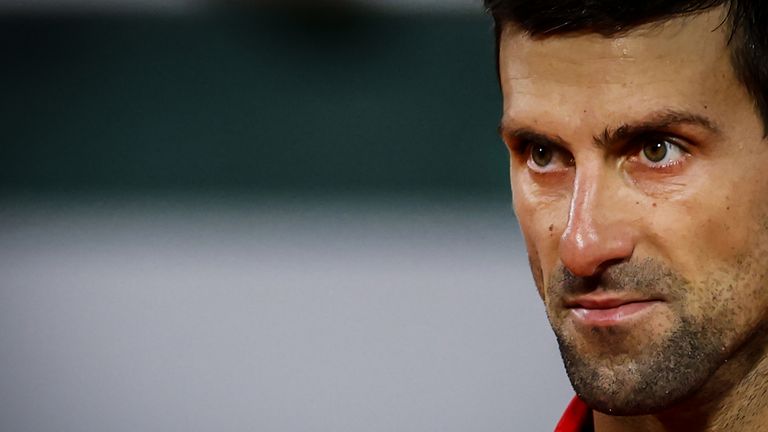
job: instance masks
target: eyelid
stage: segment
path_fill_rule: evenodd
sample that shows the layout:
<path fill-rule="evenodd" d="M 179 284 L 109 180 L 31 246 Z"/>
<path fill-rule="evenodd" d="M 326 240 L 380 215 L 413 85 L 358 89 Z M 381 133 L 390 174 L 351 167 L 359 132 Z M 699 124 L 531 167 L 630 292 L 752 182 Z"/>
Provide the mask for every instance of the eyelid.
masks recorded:
<path fill-rule="evenodd" d="M 630 153 L 642 148 L 644 144 L 654 140 L 661 141 L 665 141 L 677 146 L 686 153 L 690 153 L 689 149 L 692 145 L 689 141 L 672 133 L 660 131 L 661 132 L 656 132 L 644 133 L 626 140 L 623 151 Z"/>
<path fill-rule="evenodd" d="M 512 142 L 507 144 L 510 150 L 519 155 L 528 155 L 530 152 L 532 147 L 537 145 L 549 147 L 554 151 L 561 153 L 563 152 L 568 153 L 568 151 L 558 144 L 547 140 L 542 140 L 534 138 L 522 137 L 511 137 L 510 140 Z"/>
<path fill-rule="evenodd" d="M 529 153 L 532 146 L 536 144 L 533 140 L 522 138 L 515 137 L 511 137 L 505 142 L 510 151 L 517 155 L 525 155 Z"/>

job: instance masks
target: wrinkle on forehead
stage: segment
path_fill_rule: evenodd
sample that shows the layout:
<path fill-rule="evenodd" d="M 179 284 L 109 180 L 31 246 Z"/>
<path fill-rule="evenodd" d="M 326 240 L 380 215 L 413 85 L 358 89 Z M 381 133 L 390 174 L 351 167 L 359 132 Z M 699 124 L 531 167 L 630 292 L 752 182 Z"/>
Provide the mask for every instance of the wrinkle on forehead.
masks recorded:
<path fill-rule="evenodd" d="M 644 73 L 636 78 L 643 77 L 647 80 L 664 80 L 664 75 L 648 67 L 649 63 L 666 63 L 665 71 L 677 67 L 682 70 L 693 62 L 706 62 L 725 63 L 717 59 L 729 59 L 727 47 L 728 33 L 727 26 L 722 25 L 727 10 L 721 7 L 707 12 L 646 25 L 631 30 L 621 36 L 607 37 L 595 33 L 558 35 L 534 39 L 512 26 L 506 26 L 502 33 L 500 48 L 501 61 L 506 64 L 502 80 L 518 80 L 528 78 L 539 78 L 545 70 L 547 78 L 555 82 L 580 81 L 582 85 L 587 83 L 600 84 L 627 84 L 627 69 L 642 67 Z M 597 68 L 601 74 L 594 73 Z"/>

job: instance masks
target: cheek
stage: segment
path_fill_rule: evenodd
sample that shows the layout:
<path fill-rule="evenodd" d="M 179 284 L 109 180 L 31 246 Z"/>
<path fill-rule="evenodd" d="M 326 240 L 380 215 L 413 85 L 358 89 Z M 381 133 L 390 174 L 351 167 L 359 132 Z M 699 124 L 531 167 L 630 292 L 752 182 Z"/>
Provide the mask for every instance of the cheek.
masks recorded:
<path fill-rule="evenodd" d="M 746 260 L 755 260 L 754 255 L 765 256 L 757 250 L 765 250 L 767 210 L 761 200 L 757 200 L 755 196 L 749 197 L 711 188 L 704 198 L 674 204 L 665 212 L 659 212 L 654 219 L 655 226 L 652 230 L 660 243 L 665 243 L 671 254 L 678 255 L 672 259 L 682 264 L 687 271 L 704 274 L 709 270 L 722 269 L 734 269 L 742 266 Z"/>
<path fill-rule="evenodd" d="M 768 269 L 768 211 L 759 191 L 734 193 L 734 189 L 720 185 L 719 189 L 712 186 L 703 198 L 682 203 L 676 203 L 656 216 L 654 231 L 658 236 L 657 241 L 662 244 L 671 260 L 694 284 L 692 291 L 686 294 L 687 299 L 682 306 L 687 314 L 706 320 L 726 333 L 734 333 L 724 338 L 736 344 L 747 330 L 752 328 L 765 318 L 768 307 L 768 293 L 765 289 Z"/>
<path fill-rule="evenodd" d="M 675 266 L 691 280 L 702 281 L 701 277 L 715 269 L 734 266 L 737 260 L 753 251 L 755 237 L 766 231 L 757 221 L 764 218 L 768 211 L 764 203 L 765 185 L 752 181 L 757 177 L 747 173 L 757 173 L 756 167 L 745 165 L 743 160 L 697 162 L 687 171 L 685 187 L 681 191 L 670 196 L 657 196 L 649 197 L 653 202 L 647 237 L 654 248 L 658 248 Z M 739 165 L 743 169 L 738 173 L 728 172 L 726 168 Z"/>
<path fill-rule="evenodd" d="M 691 171 L 690 180 L 686 187 L 686 195 L 669 203 L 677 209 L 683 230 L 689 232 L 691 236 L 688 243 L 694 247 L 690 254 L 705 262 L 710 261 L 711 268 L 717 268 L 718 263 L 730 266 L 740 266 L 739 262 L 766 248 L 768 212 L 768 176 L 764 175 L 768 159 L 768 143 L 751 139 L 749 144 L 733 144 L 725 154 L 721 151 L 697 162 Z"/>
<path fill-rule="evenodd" d="M 514 210 L 525 241 L 533 277 L 540 295 L 544 297 L 545 282 L 559 261 L 559 241 L 567 221 L 568 204 L 567 200 L 542 199 L 522 185 L 513 180 L 512 185 Z"/>
<path fill-rule="evenodd" d="M 765 288 L 768 281 L 768 268 L 764 248 L 751 250 L 752 253 L 735 255 L 720 263 L 720 267 L 709 267 L 702 280 L 689 295 L 685 313 L 717 332 L 723 344 L 722 351 L 729 355 L 741 346 L 768 317 L 768 293 Z"/>
<path fill-rule="evenodd" d="M 714 299 L 712 307 L 716 309 L 725 309 L 723 318 L 731 321 L 737 327 L 756 325 L 758 320 L 763 320 L 768 306 L 768 291 L 766 291 L 766 282 L 768 274 L 768 226 L 768 212 L 762 209 L 756 214 L 757 208 L 743 214 L 735 215 L 722 223 L 719 228 L 715 226 L 709 227 L 710 247 L 716 257 L 720 258 L 720 268 L 713 265 L 710 279 L 707 284 L 713 292 L 708 297 Z"/>

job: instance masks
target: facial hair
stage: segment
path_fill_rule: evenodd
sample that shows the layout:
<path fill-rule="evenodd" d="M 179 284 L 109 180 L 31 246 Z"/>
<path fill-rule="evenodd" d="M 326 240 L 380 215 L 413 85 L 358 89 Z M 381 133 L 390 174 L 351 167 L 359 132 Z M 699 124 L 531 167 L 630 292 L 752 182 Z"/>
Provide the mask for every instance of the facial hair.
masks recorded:
<path fill-rule="evenodd" d="M 611 415 L 638 415 L 656 412 L 689 397 L 704 385 L 726 358 L 723 350 L 727 323 L 712 323 L 707 317 L 695 316 L 685 309 L 686 300 L 694 291 L 693 284 L 657 261 L 647 259 L 641 262 L 626 262 L 614 265 L 595 277 L 585 278 L 577 277 L 561 266 L 554 273 L 547 288 L 548 315 L 556 336 L 567 374 L 579 397 L 594 409 Z M 577 338 L 563 322 L 567 309 L 553 307 L 567 295 L 573 296 L 590 292 L 598 289 L 614 292 L 628 291 L 644 298 L 663 298 L 675 317 L 672 328 L 650 339 L 644 334 L 637 334 L 645 327 L 593 327 L 587 341 Z"/>

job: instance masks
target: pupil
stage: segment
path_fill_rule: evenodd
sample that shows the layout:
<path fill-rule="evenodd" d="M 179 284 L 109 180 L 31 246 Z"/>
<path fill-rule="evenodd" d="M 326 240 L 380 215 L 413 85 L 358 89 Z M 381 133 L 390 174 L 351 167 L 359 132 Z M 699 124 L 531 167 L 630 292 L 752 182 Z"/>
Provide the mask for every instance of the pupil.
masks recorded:
<path fill-rule="evenodd" d="M 658 142 L 647 146 L 644 149 L 645 156 L 652 162 L 658 162 L 664 159 L 665 155 L 666 157 L 667 149 L 666 144 L 662 142 Z"/>

